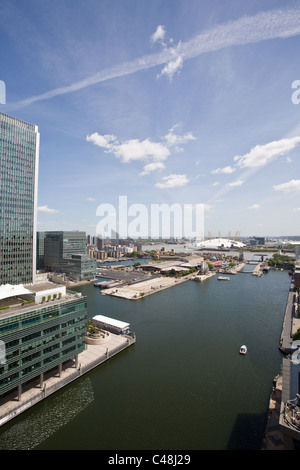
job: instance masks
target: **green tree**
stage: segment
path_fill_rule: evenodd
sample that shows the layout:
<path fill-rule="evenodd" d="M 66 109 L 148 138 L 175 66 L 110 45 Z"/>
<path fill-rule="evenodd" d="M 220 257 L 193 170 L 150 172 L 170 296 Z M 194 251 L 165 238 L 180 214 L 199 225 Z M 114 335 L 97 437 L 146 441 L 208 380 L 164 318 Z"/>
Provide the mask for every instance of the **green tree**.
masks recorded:
<path fill-rule="evenodd" d="M 296 340 L 300 340 L 300 329 L 299 327 L 295 333 L 294 333 L 293 338 L 294 342 Z"/>

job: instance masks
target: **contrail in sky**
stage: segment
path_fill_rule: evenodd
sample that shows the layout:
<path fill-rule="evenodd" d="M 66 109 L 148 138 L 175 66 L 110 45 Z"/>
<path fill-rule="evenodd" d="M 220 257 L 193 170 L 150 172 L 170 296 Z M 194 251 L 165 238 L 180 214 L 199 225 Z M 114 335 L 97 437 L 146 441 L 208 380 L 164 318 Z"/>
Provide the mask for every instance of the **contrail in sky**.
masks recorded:
<path fill-rule="evenodd" d="M 176 49 L 176 53 L 183 61 L 194 58 L 202 54 L 219 50 L 227 47 L 243 45 L 279 38 L 283 39 L 300 34 L 300 9 L 291 9 L 285 10 L 279 9 L 266 12 L 259 13 L 253 16 L 246 16 L 234 21 L 218 25 L 201 33 L 188 41 L 181 43 Z M 82 80 L 67 86 L 57 88 L 41 94 L 20 101 L 12 105 L 13 108 L 20 108 L 31 104 L 38 101 L 50 99 L 56 96 L 62 95 L 80 90 L 92 85 L 112 79 L 132 74 L 142 70 L 165 64 L 174 59 L 174 48 L 170 47 L 159 52 L 147 55 L 132 61 L 125 62 L 102 70 L 95 74 Z"/>

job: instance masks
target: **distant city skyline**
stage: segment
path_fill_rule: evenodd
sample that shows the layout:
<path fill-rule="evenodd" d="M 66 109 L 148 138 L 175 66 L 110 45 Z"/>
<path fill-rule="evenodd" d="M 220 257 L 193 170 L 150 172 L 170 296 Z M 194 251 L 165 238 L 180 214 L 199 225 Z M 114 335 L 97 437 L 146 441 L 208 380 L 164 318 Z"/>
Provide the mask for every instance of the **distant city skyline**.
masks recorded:
<path fill-rule="evenodd" d="M 120 197 L 127 197 L 128 206 L 142 205 L 150 211 L 151 205 L 204 205 L 204 237 L 238 233 L 242 236 L 295 236 L 300 234 L 300 119 L 300 71 L 296 53 L 300 44 L 300 6 L 298 1 L 268 0 L 250 2 L 189 0 L 151 0 L 151 7 L 146 0 L 90 0 L 71 3 L 63 0 L 32 0 L 25 2 L 0 0 L 0 35 L 1 69 L 0 111 L 38 126 L 40 134 L 40 150 L 37 231 L 80 230 L 95 236 L 100 221 L 98 208 L 108 204 L 117 211 Z"/>

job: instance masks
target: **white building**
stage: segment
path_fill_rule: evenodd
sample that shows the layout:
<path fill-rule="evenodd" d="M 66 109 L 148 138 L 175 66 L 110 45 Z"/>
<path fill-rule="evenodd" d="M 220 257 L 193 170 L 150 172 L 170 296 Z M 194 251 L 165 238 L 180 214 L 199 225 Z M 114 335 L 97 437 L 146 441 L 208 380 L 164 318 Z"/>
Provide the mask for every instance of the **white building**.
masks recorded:
<path fill-rule="evenodd" d="M 236 248 L 242 248 L 246 246 L 244 243 L 237 241 L 229 239 L 219 238 L 214 238 L 216 239 L 212 239 L 197 243 L 197 248 L 203 249 L 214 250 L 212 249 L 218 250 Z"/>

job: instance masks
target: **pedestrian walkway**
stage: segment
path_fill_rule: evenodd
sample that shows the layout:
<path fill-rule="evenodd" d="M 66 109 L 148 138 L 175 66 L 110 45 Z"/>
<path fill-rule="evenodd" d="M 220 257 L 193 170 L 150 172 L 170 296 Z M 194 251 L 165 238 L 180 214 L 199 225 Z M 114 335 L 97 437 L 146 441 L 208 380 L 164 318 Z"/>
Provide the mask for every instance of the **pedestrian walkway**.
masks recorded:
<path fill-rule="evenodd" d="M 99 345 L 95 345 L 87 344 L 85 350 L 78 355 L 78 360 L 70 362 L 61 369 L 44 375 L 43 381 L 42 385 L 38 377 L 35 382 L 23 387 L 21 396 L 19 400 L 17 392 L 11 394 L 0 399 L 0 426 L 4 424 L 39 402 L 46 398 L 50 395 L 81 376 L 95 367 L 104 362 L 136 342 L 135 336 L 117 335 L 110 333 L 109 341 Z"/>
<path fill-rule="evenodd" d="M 293 339 L 293 324 L 294 316 L 293 318 L 294 298 L 295 295 L 294 290 L 294 284 L 292 281 L 291 283 L 287 300 L 286 308 L 284 317 L 281 337 L 280 342 L 280 349 L 283 353 L 288 354 L 292 352 L 295 348 L 292 347 Z"/>
<path fill-rule="evenodd" d="M 279 423 L 281 402 L 282 388 L 282 376 L 279 376 L 274 379 L 274 387 L 271 394 L 269 404 L 269 408 L 266 427 L 265 437 L 263 443 L 262 450 L 284 450 L 284 445 L 282 433 L 281 434 Z"/>

